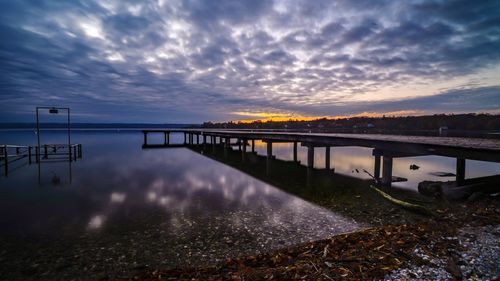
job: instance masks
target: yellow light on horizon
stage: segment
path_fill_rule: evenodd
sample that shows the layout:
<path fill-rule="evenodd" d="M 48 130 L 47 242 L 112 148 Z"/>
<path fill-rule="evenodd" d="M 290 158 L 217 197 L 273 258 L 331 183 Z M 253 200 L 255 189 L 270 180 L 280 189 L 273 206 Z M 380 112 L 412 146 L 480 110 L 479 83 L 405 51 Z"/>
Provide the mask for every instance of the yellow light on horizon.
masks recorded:
<path fill-rule="evenodd" d="M 233 121 L 239 123 L 250 123 L 259 121 L 262 122 L 274 122 L 297 121 L 312 121 L 322 119 L 328 119 L 333 120 L 340 119 L 344 119 L 356 117 L 364 117 L 373 118 L 387 116 L 407 116 L 423 114 L 426 112 L 415 110 L 400 110 L 402 111 L 378 112 L 364 112 L 348 115 L 311 116 L 301 115 L 289 113 L 280 113 L 258 112 L 232 112 L 232 114 L 240 116 L 251 117 L 255 117 L 248 119 L 241 119 Z"/>

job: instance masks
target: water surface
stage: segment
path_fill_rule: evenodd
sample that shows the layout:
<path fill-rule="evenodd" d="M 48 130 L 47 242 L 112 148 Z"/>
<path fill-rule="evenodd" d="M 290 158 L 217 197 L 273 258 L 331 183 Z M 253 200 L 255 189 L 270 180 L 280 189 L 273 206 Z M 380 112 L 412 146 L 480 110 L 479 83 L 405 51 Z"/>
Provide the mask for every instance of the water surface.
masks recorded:
<path fill-rule="evenodd" d="M 292 144 L 274 144 L 273 149 L 281 175 L 270 177 L 259 171 L 264 164 L 254 157 L 250 164 L 242 166 L 238 151 L 227 159 L 212 153 L 210 144 L 207 150 L 182 148 L 168 149 L 141 149 L 143 135 L 137 131 L 86 131 L 73 131 L 72 141 L 83 145 L 83 157 L 75 162 L 61 161 L 29 165 L 25 159 L 11 165 L 9 175 L 0 177 L 0 260 L 3 264 L 1 277 L 7 280 L 20 279 L 46 280 L 124 275 L 128 275 L 135 270 L 148 267 L 210 264 L 229 257 L 253 254 L 303 242 L 325 238 L 335 234 L 357 230 L 372 225 L 376 219 L 370 212 L 371 205 L 389 209 L 379 217 L 392 218 L 395 212 L 381 202 L 366 201 L 365 192 L 349 185 L 363 181 L 350 181 L 349 177 L 368 179 L 368 174 L 354 172 L 364 169 L 373 171 L 372 149 L 356 147 L 334 147 L 331 152 L 332 177 L 322 187 L 314 189 L 303 183 L 301 174 L 306 175 L 300 166 L 287 166 L 283 160 L 293 160 Z M 393 174 L 408 178 L 407 182 L 394 185 L 414 191 L 421 180 L 444 180 L 428 174 L 432 172 L 454 172 L 455 159 L 433 156 L 395 159 Z M 37 142 L 33 131 L 0 131 L 0 143 L 33 145 Z M 473 177 L 493 174 L 500 170 L 499 164 L 472 161 L 467 161 L 467 177 Z M 44 131 L 41 136 L 42 143 L 64 143 L 66 139 L 65 131 Z M 328 210 L 305 200 L 326 193 L 332 209 Z M 315 168 L 324 168 L 324 149 L 315 149 Z M 163 143 L 162 134 L 149 136 L 149 143 Z M 298 156 L 302 164 L 306 162 L 306 149 L 300 146 Z M 256 151 L 262 155 L 266 153 L 265 144 L 257 140 Z M 182 143 L 182 134 L 173 134 L 170 140 L 175 143 Z M 409 170 L 411 164 L 420 165 L 420 170 Z"/>

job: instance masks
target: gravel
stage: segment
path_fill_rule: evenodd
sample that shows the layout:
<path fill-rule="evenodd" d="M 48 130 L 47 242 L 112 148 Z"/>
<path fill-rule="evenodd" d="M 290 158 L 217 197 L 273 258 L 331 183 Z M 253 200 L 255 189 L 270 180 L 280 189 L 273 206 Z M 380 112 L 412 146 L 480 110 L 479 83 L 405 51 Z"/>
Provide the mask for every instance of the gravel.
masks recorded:
<path fill-rule="evenodd" d="M 450 249 L 451 257 L 436 257 L 428 253 L 419 248 L 415 248 L 414 255 L 427 264 L 421 265 L 411 264 L 406 267 L 398 269 L 392 272 L 384 278 L 385 281 L 398 280 L 486 280 L 500 280 L 500 225 L 488 225 L 486 226 L 476 227 L 468 226 L 459 229 L 456 237 L 445 237 L 449 240 L 456 240 L 456 248 Z"/>

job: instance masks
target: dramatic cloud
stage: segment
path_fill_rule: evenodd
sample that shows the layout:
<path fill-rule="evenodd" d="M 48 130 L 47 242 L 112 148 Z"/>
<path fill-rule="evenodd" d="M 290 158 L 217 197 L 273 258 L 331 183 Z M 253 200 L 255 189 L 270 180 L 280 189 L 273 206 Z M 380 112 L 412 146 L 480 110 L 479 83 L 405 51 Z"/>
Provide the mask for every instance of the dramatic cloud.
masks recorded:
<path fill-rule="evenodd" d="M 356 114 L 363 112 L 500 112 L 500 3 L 496 1 L 369 1 L 365 0 L 313 1 L 302 0 L 186 1 L 177 0 L 139 1 L 38 1 L 21 0 L 4 2 L 0 14 L 0 122 L 17 121 L 32 121 L 34 108 L 38 105 L 69 105 L 75 113 L 76 121 L 137 122 L 198 122 L 213 120 L 243 119 L 274 114 L 317 116 L 330 116 Z"/>

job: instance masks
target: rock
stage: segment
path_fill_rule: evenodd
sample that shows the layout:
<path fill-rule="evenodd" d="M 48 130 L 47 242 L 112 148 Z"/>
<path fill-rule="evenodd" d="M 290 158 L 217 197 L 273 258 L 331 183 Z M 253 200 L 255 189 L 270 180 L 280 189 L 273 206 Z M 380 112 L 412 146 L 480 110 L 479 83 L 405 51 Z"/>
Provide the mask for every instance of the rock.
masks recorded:
<path fill-rule="evenodd" d="M 442 186 L 442 182 L 428 181 L 423 181 L 418 184 L 418 192 L 426 196 L 435 197 L 442 197 L 443 193 Z"/>
<path fill-rule="evenodd" d="M 420 167 L 419 166 L 415 164 L 411 164 L 410 166 L 410 170 L 418 170 Z"/>
<path fill-rule="evenodd" d="M 439 177 L 453 177 L 457 176 L 453 173 L 447 172 L 432 172 L 428 174 Z"/>
<path fill-rule="evenodd" d="M 467 202 L 471 202 L 475 201 L 480 198 L 483 197 L 484 194 L 481 192 L 475 192 L 467 198 Z"/>

